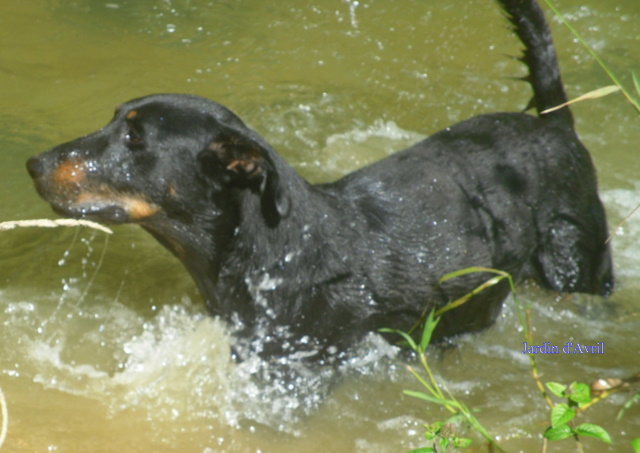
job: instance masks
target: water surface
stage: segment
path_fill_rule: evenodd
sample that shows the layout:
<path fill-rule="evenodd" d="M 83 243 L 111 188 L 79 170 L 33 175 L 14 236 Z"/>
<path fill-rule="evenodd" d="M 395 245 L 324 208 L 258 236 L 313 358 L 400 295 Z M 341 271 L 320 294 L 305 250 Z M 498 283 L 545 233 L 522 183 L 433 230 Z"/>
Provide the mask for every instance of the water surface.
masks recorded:
<path fill-rule="evenodd" d="M 0 192 L 0 220 L 54 217 L 47 205 L 37 197 L 23 165 L 30 155 L 105 125 L 120 102 L 157 91 L 199 94 L 227 105 L 258 131 L 304 176 L 315 182 L 332 180 L 451 124 L 480 113 L 523 109 L 531 93 L 526 85 L 513 79 L 525 70 L 507 55 L 517 55 L 518 45 L 492 1 L 315 0 L 311 2 L 125 0 L 106 1 L 34 0 L 0 3 Z M 0 385 L 8 402 L 10 425 L 4 451 L 17 452 L 174 452 L 402 452 L 423 445 L 422 424 L 446 419 L 446 411 L 403 396 L 402 389 L 418 387 L 394 349 L 372 336 L 320 404 L 315 393 L 327 390 L 322 376 L 308 375 L 296 389 L 284 385 L 260 386 L 251 382 L 251 364 L 238 366 L 229 361 L 229 339 L 222 324 L 206 315 L 192 281 L 178 262 L 136 226 L 120 226 L 111 237 L 87 229 L 19 230 L 0 233 Z M 640 213 L 618 229 L 613 242 L 618 288 L 609 302 L 587 297 L 563 297 L 528 286 L 520 287 L 520 301 L 531 308 L 536 340 L 553 344 L 605 342 L 605 354 L 539 356 L 542 380 L 591 382 L 602 377 L 625 377 L 640 371 L 640 244 Z M 540 434 L 548 423 L 548 412 L 531 378 L 512 301 L 508 301 L 494 329 L 461 339 L 456 347 L 433 361 L 434 371 L 460 400 L 479 410 L 477 417 L 508 451 L 541 451 Z M 578 131 L 593 155 L 612 229 L 638 204 L 638 116 L 619 95 L 574 107 Z M 631 69 L 640 74 L 640 4 L 635 0 L 563 0 L 558 6 L 628 85 Z M 640 406 L 633 406 L 619 422 L 614 419 L 630 393 L 620 393 L 598 404 L 580 419 L 605 426 L 615 441 L 609 448 L 595 439 L 584 439 L 585 452 L 628 451 L 630 439 L 640 436 Z M 608 79 L 562 25 L 552 22 L 565 82 L 571 98 L 609 83 Z M 551 445 L 548 451 L 572 451 L 570 440 Z"/>

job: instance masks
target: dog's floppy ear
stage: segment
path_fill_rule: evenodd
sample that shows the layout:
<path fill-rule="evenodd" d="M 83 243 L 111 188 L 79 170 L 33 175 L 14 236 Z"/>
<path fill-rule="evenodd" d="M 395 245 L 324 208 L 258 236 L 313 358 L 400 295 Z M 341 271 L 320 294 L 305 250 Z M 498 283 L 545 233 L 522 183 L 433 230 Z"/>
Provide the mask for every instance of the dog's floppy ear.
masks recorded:
<path fill-rule="evenodd" d="M 282 218 L 288 215 L 290 207 L 290 201 L 283 188 L 277 171 L 267 149 L 253 139 L 246 137 L 235 131 L 226 131 L 217 135 L 198 156 L 199 163 L 205 175 L 223 186 L 232 186 L 248 189 L 260 195 L 262 212 L 269 226 L 276 226 Z"/>

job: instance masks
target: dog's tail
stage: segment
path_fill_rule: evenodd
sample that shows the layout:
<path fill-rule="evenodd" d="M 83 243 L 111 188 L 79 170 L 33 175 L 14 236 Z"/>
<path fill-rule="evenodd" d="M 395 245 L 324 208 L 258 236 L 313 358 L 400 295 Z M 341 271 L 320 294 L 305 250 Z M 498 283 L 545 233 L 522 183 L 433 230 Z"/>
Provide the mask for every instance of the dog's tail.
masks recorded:
<path fill-rule="evenodd" d="M 529 75 L 526 79 L 532 86 L 534 94 L 530 107 L 535 107 L 541 117 L 557 122 L 567 127 L 573 128 L 573 117 L 567 106 L 546 114 L 540 112 L 567 102 L 567 99 L 561 79 L 558 63 L 550 31 L 543 12 L 535 0 L 497 0 L 504 10 L 513 27 L 513 30 L 525 47 L 523 52 L 522 61 L 528 66 Z"/>

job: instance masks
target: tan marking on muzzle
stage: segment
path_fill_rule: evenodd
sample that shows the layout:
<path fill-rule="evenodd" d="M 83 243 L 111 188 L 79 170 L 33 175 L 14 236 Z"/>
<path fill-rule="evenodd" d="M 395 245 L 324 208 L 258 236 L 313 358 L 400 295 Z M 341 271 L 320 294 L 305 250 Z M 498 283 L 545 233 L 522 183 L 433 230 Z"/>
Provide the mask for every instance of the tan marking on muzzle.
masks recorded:
<path fill-rule="evenodd" d="M 123 197 L 123 202 L 125 206 L 131 220 L 141 220 L 149 217 L 153 215 L 159 211 L 160 207 L 141 198 L 126 196 L 128 197 Z"/>
<path fill-rule="evenodd" d="M 58 186 L 70 186 L 68 185 L 80 186 L 86 182 L 86 176 L 85 171 L 86 167 L 83 161 L 76 159 L 70 159 L 63 162 L 57 166 L 50 176 L 52 183 Z"/>
<path fill-rule="evenodd" d="M 120 207 L 127 213 L 128 219 L 131 222 L 144 220 L 162 210 L 159 206 L 145 199 L 143 195 L 117 193 L 105 187 L 101 187 L 97 192 L 86 191 L 79 194 L 73 203 L 81 205 L 112 205 Z"/>

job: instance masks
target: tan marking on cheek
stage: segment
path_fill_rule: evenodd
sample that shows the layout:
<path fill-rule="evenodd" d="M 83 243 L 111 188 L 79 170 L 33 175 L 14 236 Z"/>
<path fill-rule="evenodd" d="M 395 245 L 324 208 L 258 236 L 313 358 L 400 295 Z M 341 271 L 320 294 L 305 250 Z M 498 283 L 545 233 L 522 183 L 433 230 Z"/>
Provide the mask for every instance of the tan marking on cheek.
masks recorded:
<path fill-rule="evenodd" d="M 86 179 L 85 169 L 86 169 L 84 162 L 79 160 L 71 159 L 72 160 L 67 160 L 58 165 L 51 175 L 51 181 L 56 185 L 60 186 L 71 185 L 75 185 L 77 186 L 85 183 Z"/>
<path fill-rule="evenodd" d="M 160 209 L 158 206 L 143 199 L 132 197 L 123 197 L 124 205 L 129 216 L 130 220 L 140 220 L 151 216 L 158 212 Z"/>
<path fill-rule="evenodd" d="M 130 120 L 135 118 L 138 114 L 138 111 L 134 110 L 130 110 L 126 115 L 126 119 Z"/>
<path fill-rule="evenodd" d="M 109 189 L 103 186 L 96 192 L 87 191 L 81 192 L 74 201 L 77 205 L 112 206 L 117 206 L 123 209 L 127 213 L 128 221 L 140 221 L 157 213 L 162 210 L 158 205 L 146 200 L 141 196 L 122 194 L 116 193 Z"/>

